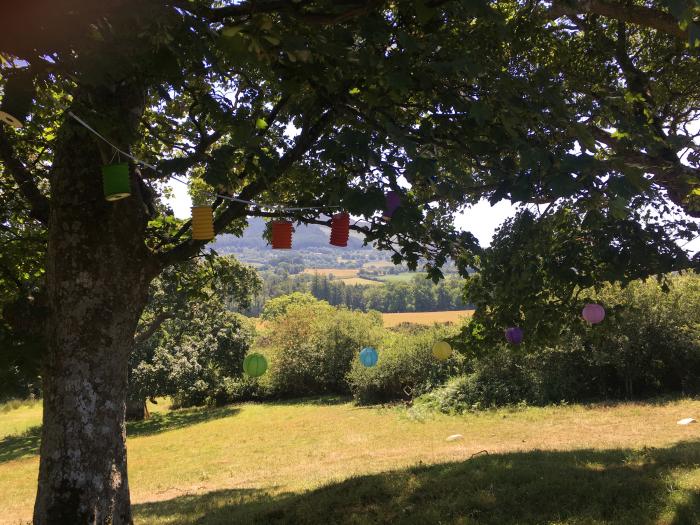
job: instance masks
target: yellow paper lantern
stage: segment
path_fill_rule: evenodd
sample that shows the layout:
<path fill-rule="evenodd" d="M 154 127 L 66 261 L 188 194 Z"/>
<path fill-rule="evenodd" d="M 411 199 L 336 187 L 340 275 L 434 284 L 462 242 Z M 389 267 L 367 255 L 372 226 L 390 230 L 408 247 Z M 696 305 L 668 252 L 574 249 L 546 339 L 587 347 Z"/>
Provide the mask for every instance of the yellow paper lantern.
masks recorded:
<path fill-rule="evenodd" d="M 432 349 L 432 353 L 435 358 L 440 361 L 444 361 L 448 359 L 452 354 L 452 349 L 449 343 L 445 341 L 439 341 L 434 344 Z"/>
<path fill-rule="evenodd" d="M 208 206 L 197 206 L 192 208 L 192 240 L 212 240 L 215 236 L 214 232 L 213 217 L 213 209 Z"/>

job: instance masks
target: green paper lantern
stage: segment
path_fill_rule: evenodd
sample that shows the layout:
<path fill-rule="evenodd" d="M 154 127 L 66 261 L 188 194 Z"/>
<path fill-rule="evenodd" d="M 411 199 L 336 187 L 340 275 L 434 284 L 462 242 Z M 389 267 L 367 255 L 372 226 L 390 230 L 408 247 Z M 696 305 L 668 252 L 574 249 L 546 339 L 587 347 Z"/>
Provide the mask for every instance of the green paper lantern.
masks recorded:
<path fill-rule="evenodd" d="M 102 168 L 104 193 L 106 201 L 114 201 L 129 197 L 131 193 L 128 163 L 120 163 L 104 166 Z"/>
<path fill-rule="evenodd" d="M 262 354 L 256 353 L 251 353 L 244 358 L 243 365 L 243 370 L 249 377 L 260 377 L 266 372 L 268 365 L 266 358 Z"/>

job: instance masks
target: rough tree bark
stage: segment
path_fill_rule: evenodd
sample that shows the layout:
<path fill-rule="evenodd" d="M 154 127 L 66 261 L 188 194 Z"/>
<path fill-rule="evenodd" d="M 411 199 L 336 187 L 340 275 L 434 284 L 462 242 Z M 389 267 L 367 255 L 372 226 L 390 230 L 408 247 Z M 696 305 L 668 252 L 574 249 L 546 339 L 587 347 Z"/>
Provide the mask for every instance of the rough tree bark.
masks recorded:
<path fill-rule="evenodd" d="M 143 240 L 148 215 L 138 186 L 132 174 L 132 197 L 116 202 L 106 202 L 103 196 L 100 166 L 110 158 L 99 149 L 94 139 L 74 123 L 66 121 L 59 135 L 51 177 L 51 206 L 48 237 L 47 298 L 49 313 L 46 329 L 47 354 L 43 372 L 44 404 L 39 482 L 34 514 L 34 524 L 132 524 L 127 472 L 124 422 L 128 357 L 139 318 L 147 300 L 148 284 L 158 270 Z M 138 90 L 124 87 L 104 93 L 91 93 L 75 100 L 82 113 L 99 114 L 108 122 L 112 119 L 122 147 L 127 147 L 143 108 L 143 96 Z"/>

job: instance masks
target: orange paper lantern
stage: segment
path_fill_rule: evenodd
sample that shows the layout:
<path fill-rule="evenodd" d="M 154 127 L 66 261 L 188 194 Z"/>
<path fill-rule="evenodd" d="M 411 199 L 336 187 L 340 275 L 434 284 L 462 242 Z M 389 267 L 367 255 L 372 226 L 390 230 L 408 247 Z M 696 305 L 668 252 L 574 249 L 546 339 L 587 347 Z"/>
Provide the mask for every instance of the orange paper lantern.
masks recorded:
<path fill-rule="evenodd" d="M 192 208 L 192 240 L 211 240 L 214 238 L 213 209 L 208 206 L 196 206 Z"/>
<path fill-rule="evenodd" d="M 271 234 L 272 232 L 271 240 L 273 249 L 291 249 L 292 245 L 292 225 L 291 221 L 281 220 L 271 222 Z"/>
<path fill-rule="evenodd" d="M 341 212 L 332 216 L 331 223 L 331 229 L 330 244 L 339 247 L 346 247 L 349 239 L 349 224 L 350 218 L 349 214 L 345 212 Z"/>

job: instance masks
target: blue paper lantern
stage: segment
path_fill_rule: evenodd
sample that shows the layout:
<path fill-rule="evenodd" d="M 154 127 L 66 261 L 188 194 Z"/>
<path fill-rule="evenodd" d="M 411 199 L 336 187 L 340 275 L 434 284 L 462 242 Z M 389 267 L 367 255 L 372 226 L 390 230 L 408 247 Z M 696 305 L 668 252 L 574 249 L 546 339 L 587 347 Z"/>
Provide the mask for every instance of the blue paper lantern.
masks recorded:
<path fill-rule="evenodd" d="M 378 361 L 378 353 L 374 348 L 370 347 L 366 347 L 361 350 L 359 355 L 361 364 L 367 367 L 372 367 L 376 365 Z"/>

